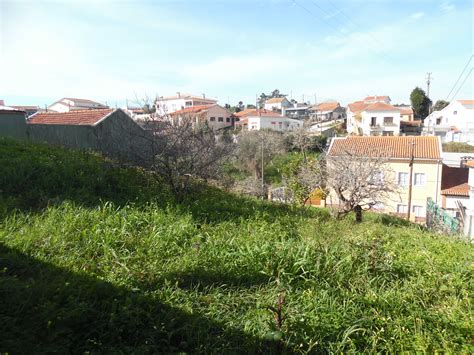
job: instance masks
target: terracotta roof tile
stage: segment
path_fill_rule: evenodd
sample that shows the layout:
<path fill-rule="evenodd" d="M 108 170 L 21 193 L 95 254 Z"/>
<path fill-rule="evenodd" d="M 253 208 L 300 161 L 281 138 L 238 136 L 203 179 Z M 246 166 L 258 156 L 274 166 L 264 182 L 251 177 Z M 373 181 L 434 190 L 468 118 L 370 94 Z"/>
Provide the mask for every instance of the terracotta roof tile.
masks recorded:
<path fill-rule="evenodd" d="M 281 97 L 279 98 L 271 98 L 265 101 L 266 105 L 268 103 L 279 103 L 283 102 L 286 98 L 285 97 Z"/>
<path fill-rule="evenodd" d="M 469 187 L 468 183 L 469 173 L 469 168 L 460 168 L 450 167 L 444 164 L 442 168 L 441 191 L 442 195 L 468 196 L 469 196 Z"/>
<path fill-rule="evenodd" d="M 199 105 L 188 107 L 185 108 L 171 113 L 171 115 L 176 115 L 188 113 L 200 113 L 210 108 L 211 107 L 217 105 L 215 104 L 210 104 L 208 105 Z"/>
<path fill-rule="evenodd" d="M 324 103 L 321 103 L 317 105 L 312 106 L 313 111 L 314 110 L 323 111 L 333 111 L 340 106 L 339 102 L 328 102 Z"/>
<path fill-rule="evenodd" d="M 369 105 L 361 101 L 357 101 L 348 105 L 349 110 L 354 113 L 363 111 L 363 110 Z"/>
<path fill-rule="evenodd" d="M 456 100 L 459 102 L 463 105 L 474 105 L 474 100 Z"/>
<path fill-rule="evenodd" d="M 414 150 L 414 157 L 418 159 L 441 159 L 441 151 L 438 137 L 430 136 L 376 136 L 360 137 L 356 136 L 354 137 L 336 138 L 332 141 L 328 155 L 333 156 L 343 155 L 347 152 L 360 157 L 375 157 L 379 156 L 389 158 L 398 158 L 409 159 L 411 156 L 412 143 L 415 143 Z"/>
<path fill-rule="evenodd" d="M 238 117 L 254 117 L 258 116 L 269 117 L 281 117 L 283 116 L 279 113 L 264 109 L 248 109 L 235 114 Z"/>
<path fill-rule="evenodd" d="M 399 109 L 391 105 L 381 102 L 376 102 L 371 104 L 370 104 L 362 110 L 365 111 L 400 111 Z"/>
<path fill-rule="evenodd" d="M 375 95 L 377 96 L 370 96 L 366 97 L 363 101 L 370 101 L 377 100 L 384 101 L 390 98 L 388 97 L 390 96 L 381 96 Z"/>
<path fill-rule="evenodd" d="M 410 115 L 414 113 L 412 108 L 410 107 L 406 108 L 408 107 L 398 107 L 398 108 L 400 111 L 401 115 Z"/>
<path fill-rule="evenodd" d="M 37 113 L 31 116 L 28 120 L 28 124 L 39 124 L 62 125 L 93 125 L 109 114 L 115 110 L 112 109 L 93 109 L 89 110 L 76 110 L 68 112 L 61 113 L 57 112 L 43 112 Z"/>

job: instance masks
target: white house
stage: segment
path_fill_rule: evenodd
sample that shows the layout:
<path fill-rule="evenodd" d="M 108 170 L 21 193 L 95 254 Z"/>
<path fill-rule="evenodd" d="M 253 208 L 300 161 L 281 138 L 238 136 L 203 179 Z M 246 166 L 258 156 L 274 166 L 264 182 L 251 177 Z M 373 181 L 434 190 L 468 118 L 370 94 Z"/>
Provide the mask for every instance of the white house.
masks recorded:
<path fill-rule="evenodd" d="M 48 106 L 47 110 L 55 112 L 69 112 L 75 110 L 101 109 L 105 109 L 109 108 L 109 107 L 98 102 L 86 99 L 70 98 L 63 98 Z"/>
<path fill-rule="evenodd" d="M 183 94 L 178 91 L 177 95 L 165 97 L 162 96 L 157 98 L 155 104 L 157 109 L 157 113 L 162 115 L 164 114 L 168 114 L 184 109 L 195 106 L 212 105 L 216 104 L 217 100 L 206 98 L 204 94 L 200 96 L 188 94 Z"/>
<path fill-rule="evenodd" d="M 264 105 L 264 109 L 269 111 L 273 111 L 276 110 L 280 112 L 282 112 L 287 108 L 293 107 L 293 106 L 289 100 L 285 97 L 282 97 L 278 98 L 271 98 L 267 100 L 266 101 Z"/>
<path fill-rule="evenodd" d="M 400 110 L 397 108 L 385 102 L 380 102 L 368 103 L 361 101 L 357 101 L 347 106 L 347 129 L 348 133 L 352 134 L 368 136 L 378 136 L 382 135 L 387 136 L 396 136 L 400 134 Z"/>
<path fill-rule="evenodd" d="M 442 142 L 462 142 L 474 144 L 474 100 L 455 100 L 441 110 L 432 112 L 424 121 L 424 129 L 423 133 L 427 135 L 436 135 L 441 137 Z"/>
<path fill-rule="evenodd" d="M 246 114 L 239 117 L 240 121 L 235 124 L 243 127 L 243 129 L 252 130 L 269 129 L 281 132 L 290 131 L 294 130 L 303 126 L 303 121 L 295 119 L 290 118 L 283 116 L 276 112 L 265 110 L 249 110 Z"/>
<path fill-rule="evenodd" d="M 219 129 L 233 126 L 234 122 L 232 113 L 223 107 L 217 104 L 212 104 L 210 105 L 204 105 L 188 107 L 174 112 L 171 115 L 172 119 L 177 122 L 185 118 L 192 118 L 195 122 L 197 124 L 206 122 L 211 128 Z"/>

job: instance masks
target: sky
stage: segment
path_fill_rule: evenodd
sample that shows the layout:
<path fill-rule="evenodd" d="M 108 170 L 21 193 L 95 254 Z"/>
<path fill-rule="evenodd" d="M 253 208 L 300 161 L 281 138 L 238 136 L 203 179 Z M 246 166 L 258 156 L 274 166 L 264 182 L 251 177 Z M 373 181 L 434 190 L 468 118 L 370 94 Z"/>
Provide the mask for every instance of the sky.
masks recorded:
<path fill-rule="evenodd" d="M 48 105 L 63 97 L 88 98 L 119 107 L 147 97 L 173 95 L 177 92 L 195 94 L 218 99 L 220 104 L 254 103 L 256 94 L 269 93 L 275 89 L 298 101 L 322 102 L 335 99 L 344 105 L 369 95 L 389 95 L 394 103 L 408 103 L 411 90 L 417 86 L 426 90 L 426 75 L 432 73 L 430 96 L 434 101 L 440 99 L 473 99 L 474 83 L 474 6 L 471 0 L 448 1 L 444 0 L 237 0 L 180 0 L 130 1 L 120 0 L 22 1 L 0 0 L 0 99 L 4 99 L 6 105 Z M 455 84 L 465 66 L 464 76 Z"/>

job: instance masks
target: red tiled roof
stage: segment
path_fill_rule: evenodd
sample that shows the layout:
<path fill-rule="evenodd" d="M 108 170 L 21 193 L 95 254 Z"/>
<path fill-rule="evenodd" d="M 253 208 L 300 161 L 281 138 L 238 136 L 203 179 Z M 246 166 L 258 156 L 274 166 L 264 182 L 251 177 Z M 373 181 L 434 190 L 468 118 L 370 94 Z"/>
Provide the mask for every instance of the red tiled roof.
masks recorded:
<path fill-rule="evenodd" d="M 381 96 L 375 95 L 377 96 L 370 96 L 366 97 L 363 101 L 368 101 L 379 100 L 384 101 L 390 98 L 388 97 L 390 96 Z"/>
<path fill-rule="evenodd" d="M 171 115 L 175 115 L 189 113 L 200 113 L 208 109 L 213 106 L 215 106 L 215 104 L 210 104 L 208 105 L 199 105 L 188 107 L 185 108 L 171 113 Z"/>
<path fill-rule="evenodd" d="M 468 183 L 469 173 L 469 168 L 460 168 L 450 167 L 444 164 L 442 168 L 441 191 L 442 195 L 468 196 L 469 196 L 469 187 Z"/>
<path fill-rule="evenodd" d="M 242 111 L 235 114 L 235 116 L 240 117 L 250 117 L 250 116 L 254 117 L 258 116 L 269 117 L 282 117 L 281 113 L 271 111 L 264 109 L 247 109 Z"/>
<path fill-rule="evenodd" d="M 92 110 L 78 110 L 67 112 L 62 113 L 56 112 L 43 112 L 37 113 L 31 116 L 28 120 L 28 124 L 39 124 L 62 125 L 93 125 L 109 114 L 115 110 L 112 109 L 96 109 Z"/>
<path fill-rule="evenodd" d="M 362 111 L 399 111 L 399 109 L 391 105 L 381 102 L 376 102 L 371 104 L 370 104 Z"/>
<path fill-rule="evenodd" d="M 406 108 L 408 107 L 398 107 L 398 108 L 400 111 L 401 115 L 412 115 L 414 113 L 412 108 L 410 107 Z"/>
<path fill-rule="evenodd" d="M 339 102 L 328 102 L 324 103 L 321 103 L 312 107 L 313 110 L 324 111 L 333 111 L 340 106 Z"/>
<path fill-rule="evenodd" d="M 280 103 L 287 99 L 285 97 L 281 97 L 279 98 L 271 98 L 265 101 L 266 105 L 268 103 Z"/>
<path fill-rule="evenodd" d="M 361 101 L 357 101 L 348 105 L 349 110 L 354 113 L 363 111 L 363 110 L 369 105 Z"/>
<path fill-rule="evenodd" d="M 331 144 L 328 156 L 340 156 L 349 153 L 359 157 L 380 157 L 410 159 L 412 150 L 412 143 L 416 143 L 413 150 L 414 157 L 418 159 L 441 159 L 441 151 L 438 137 L 430 136 L 357 136 L 351 137 L 334 138 Z"/>

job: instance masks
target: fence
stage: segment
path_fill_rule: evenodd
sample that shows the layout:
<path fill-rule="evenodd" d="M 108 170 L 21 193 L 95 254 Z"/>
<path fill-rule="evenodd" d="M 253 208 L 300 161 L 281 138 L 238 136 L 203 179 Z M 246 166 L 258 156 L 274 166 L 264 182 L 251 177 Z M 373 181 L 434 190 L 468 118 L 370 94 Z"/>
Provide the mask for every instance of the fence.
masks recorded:
<path fill-rule="evenodd" d="M 428 198 L 427 203 L 427 211 L 426 224 L 428 228 L 436 231 L 448 234 L 457 234 L 462 233 L 463 227 L 461 221 L 457 218 L 451 216 L 444 210 L 440 207 L 430 198 Z"/>

